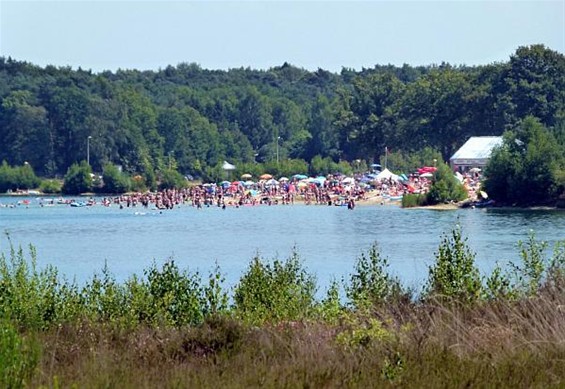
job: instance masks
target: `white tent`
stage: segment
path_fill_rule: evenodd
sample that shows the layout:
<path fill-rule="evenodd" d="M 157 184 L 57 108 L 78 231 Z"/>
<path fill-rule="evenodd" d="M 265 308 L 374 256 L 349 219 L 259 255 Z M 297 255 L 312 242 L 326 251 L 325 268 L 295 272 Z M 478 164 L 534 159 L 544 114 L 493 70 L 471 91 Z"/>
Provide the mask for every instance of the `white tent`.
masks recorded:
<path fill-rule="evenodd" d="M 235 170 L 236 168 L 236 166 L 231 164 L 226 161 L 225 160 L 222 166 L 222 169 L 227 171 L 228 170 Z"/>
<path fill-rule="evenodd" d="M 389 170 L 386 168 L 376 176 L 376 180 L 391 179 L 395 181 L 397 181 L 399 180 L 399 176 L 394 174 Z"/>

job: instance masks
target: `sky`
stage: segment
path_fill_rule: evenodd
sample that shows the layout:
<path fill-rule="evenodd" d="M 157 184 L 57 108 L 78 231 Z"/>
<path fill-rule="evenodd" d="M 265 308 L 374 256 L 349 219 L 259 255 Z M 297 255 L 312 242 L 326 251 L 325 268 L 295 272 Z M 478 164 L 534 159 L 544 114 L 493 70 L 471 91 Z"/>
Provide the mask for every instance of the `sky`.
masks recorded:
<path fill-rule="evenodd" d="M 224 69 L 244 67 L 266 69 L 287 63 L 310 70 L 323 69 L 338 73 L 343 68 L 360 69 L 389 64 L 430 65 L 448 62 L 454 65 L 478 65 L 507 61 L 519 46 L 541 43 L 555 51 L 565 53 L 565 0 L 513 1 L 506 0 L 396 1 L 287 1 L 216 1 L 76 0 L 56 1 L 0 0 L 0 55 L 42 66 L 49 65 L 79 67 L 96 72 L 121 69 L 154 70 L 181 63 L 196 63 L 207 69 Z"/>

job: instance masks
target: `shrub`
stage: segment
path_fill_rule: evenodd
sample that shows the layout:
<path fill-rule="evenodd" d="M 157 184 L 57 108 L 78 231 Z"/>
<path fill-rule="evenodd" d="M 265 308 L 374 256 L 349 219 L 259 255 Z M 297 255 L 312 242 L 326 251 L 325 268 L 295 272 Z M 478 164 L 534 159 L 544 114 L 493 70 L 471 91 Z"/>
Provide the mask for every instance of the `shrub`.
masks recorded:
<path fill-rule="evenodd" d="M 93 186 L 92 173 L 91 167 L 85 162 L 87 161 L 83 161 L 79 164 L 74 164 L 68 169 L 66 174 L 64 178 L 64 183 L 62 187 L 62 192 L 65 194 L 72 194 L 74 195 L 92 191 Z"/>
<path fill-rule="evenodd" d="M 432 205 L 452 201 L 459 201 L 463 200 L 467 197 L 467 193 L 464 187 L 456 178 L 448 165 L 442 162 L 438 167 L 433 177 L 432 184 L 426 198 L 426 203 Z"/>
<path fill-rule="evenodd" d="M 174 188 L 182 188 L 187 187 L 188 183 L 184 176 L 177 171 L 173 169 L 165 169 L 162 173 L 160 180 L 159 187 L 160 190 Z"/>
<path fill-rule="evenodd" d="M 4 254 L 0 254 L 0 315 L 23 327 L 39 329 L 48 327 L 52 322 L 57 322 L 65 311 L 60 308 L 70 305 L 63 300 L 72 301 L 69 297 L 72 291 L 70 287 L 62 288 L 59 282 L 56 270 L 52 267 L 48 267 L 42 271 L 38 271 L 36 267 L 36 253 L 34 248 L 30 245 L 30 259 L 29 264 L 21 247 L 17 250 L 10 244 L 10 254 L 8 259 Z"/>
<path fill-rule="evenodd" d="M 221 273 L 218 263 L 215 268 L 209 275 L 208 280 L 208 284 L 204 286 L 203 291 L 205 299 L 205 307 L 206 315 L 214 315 L 223 314 L 228 311 L 228 295 L 222 287 L 222 285 L 225 281 L 225 278 Z"/>
<path fill-rule="evenodd" d="M 49 194 L 61 193 L 62 189 L 62 184 L 60 181 L 52 179 L 47 179 L 42 181 L 39 188 L 42 193 Z"/>
<path fill-rule="evenodd" d="M 547 248 L 547 242 L 543 241 L 539 242 L 536 240 L 534 231 L 530 231 L 527 242 L 519 241 L 518 246 L 520 251 L 521 265 L 511 263 L 511 265 L 514 269 L 518 284 L 518 288 L 527 295 L 531 295 L 535 294 L 541 285 L 546 266 L 545 256 L 545 252 Z"/>
<path fill-rule="evenodd" d="M 107 322 L 113 324 L 124 321 L 127 313 L 128 302 L 126 298 L 126 294 L 123 286 L 119 285 L 109 270 L 106 263 L 101 275 L 95 274 L 92 279 L 86 284 L 81 293 L 84 309 L 84 315 L 94 321 Z"/>
<path fill-rule="evenodd" d="M 119 170 L 115 165 L 111 164 L 106 164 L 103 169 L 103 191 L 107 193 L 124 193 L 129 191 L 131 186 L 129 178 L 121 172 Z"/>
<path fill-rule="evenodd" d="M 3 319 L 0 323 L 0 387 L 9 389 L 26 387 L 34 374 L 39 358 L 39 346 L 33 339 L 20 336 L 13 325 Z"/>
<path fill-rule="evenodd" d="M 467 238 L 463 239 L 460 225 L 452 230 L 450 235 L 443 234 L 441 243 L 436 254 L 436 263 L 429 268 L 429 275 L 426 287 L 426 295 L 436 297 L 445 297 L 464 302 L 469 302 L 476 301 L 480 296 L 482 292 L 482 286 L 479 272 L 474 263 L 475 255 L 470 249 L 467 243 Z"/>
<path fill-rule="evenodd" d="M 348 348 L 353 349 L 361 347 L 366 347 L 373 343 L 389 343 L 394 339 L 394 335 L 384 327 L 382 322 L 373 317 L 365 317 L 351 314 L 344 317 L 344 329 L 339 332 L 336 337 L 337 343 Z"/>
<path fill-rule="evenodd" d="M 309 274 L 302 268 L 297 252 L 293 253 L 286 261 L 275 260 L 271 263 L 266 263 L 257 256 L 252 260 L 247 271 L 242 277 L 234 292 L 234 307 L 236 314 L 249 323 L 258 324 L 266 321 L 277 322 L 283 320 L 296 320 L 306 317 L 313 307 L 316 285 L 314 277 Z"/>
<path fill-rule="evenodd" d="M 377 245 L 375 242 L 370 248 L 367 253 L 362 253 L 355 263 L 355 271 L 350 277 L 350 283 L 346 288 L 346 295 L 357 308 L 361 308 L 368 307 L 369 305 L 382 303 L 388 300 L 394 295 L 398 296 L 401 291 L 400 283 L 397 279 L 390 276 L 387 271 L 389 265 L 387 259 L 381 256 Z"/>
<path fill-rule="evenodd" d="M 424 194 L 405 194 L 402 198 L 402 202 L 401 204 L 403 208 L 408 208 L 413 207 L 422 206 L 426 205 L 427 200 L 427 196 Z"/>
<path fill-rule="evenodd" d="M 151 316 L 156 323 L 161 323 L 176 326 L 181 326 L 189 324 L 197 324 L 203 322 L 206 303 L 201 285 L 201 280 L 198 273 L 191 274 L 186 271 L 181 271 L 174 262 L 171 260 L 163 264 L 162 269 L 159 269 L 154 265 L 146 271 L 148 286 L 149 297 L 151 302 Z"/>
<path fill-rule="evenodd" d="M 32 167 L 27 163 L 21 166 L 12 167 L 4 160 L 0 167 L 0 192 L 6 192 L 7 190 L 28 189 L 36 188 L 40 183 L 40 179 L 35 174 Z"/>
<path fill-rule="evenodd" d="M 560 241 L 555 244 L 553 254 L 551 260 L 547 269 L 547 281 L 549 285 L 558 287 L 559 288 L 565 286 L 565 241 Z"/>
<path fill-rule="evenodd" d="M 341 303 L 339 291 L 340 288 L 338 283 L 336 280 L 332 280 L 328 289 L 326 295 L 317 306 L 317 317 L 323 321 L 330 324 L 337 324 L 339 320 L 342 316 L 345 311 L 344 307 Z"/>

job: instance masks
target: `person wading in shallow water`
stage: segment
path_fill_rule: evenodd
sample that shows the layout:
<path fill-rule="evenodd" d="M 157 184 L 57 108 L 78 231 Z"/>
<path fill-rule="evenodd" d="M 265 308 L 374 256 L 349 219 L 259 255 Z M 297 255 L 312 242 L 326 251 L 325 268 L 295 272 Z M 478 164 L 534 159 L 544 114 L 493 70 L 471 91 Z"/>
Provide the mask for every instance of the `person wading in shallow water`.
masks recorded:
<path fill-rule="evenodd" d="M 349 210 L 353 210 L 355 207 L 355 202 L 353 198 L 350 198 L 348 202 L 348 208 Z"/>

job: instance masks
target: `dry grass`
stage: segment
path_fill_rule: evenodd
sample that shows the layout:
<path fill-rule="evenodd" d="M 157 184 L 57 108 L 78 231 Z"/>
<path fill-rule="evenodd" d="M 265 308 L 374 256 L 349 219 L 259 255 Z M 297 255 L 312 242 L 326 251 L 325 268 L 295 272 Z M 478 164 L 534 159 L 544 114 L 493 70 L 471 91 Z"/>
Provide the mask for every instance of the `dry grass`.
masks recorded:
<path fill-rule="evenodd" d="M 86 323 L 62 326 L 42 334 L 43 354 L 40 370 L 31 386 L 53 386 L 54 378 L 65 387 L 75 384 L 82 388 L 115 387 L 125 388 L 182 387 L 228 387 L 232 388 L 265 387 L 413 387 L 418 388 L 457 387 L 562 387 L 565 383 L 565 293 L 555 292 L 513 302 L 493 302 L 471 307 L 435 303 L 398 305 L 378 308 L 370 316 L 380 320 L 390 337 L 371 339 L 367 342 L 347 344 L 337 342 L 338 334 L 351 330 L 351 322 L 332 326 L 316 322 L 291 322 L 252 328 L 229 318 L 215 318 L 198 327 L 175 329 L 139 328 L 127 331 Z M 357 323 L 367 319 L 362 316 Z"/>

